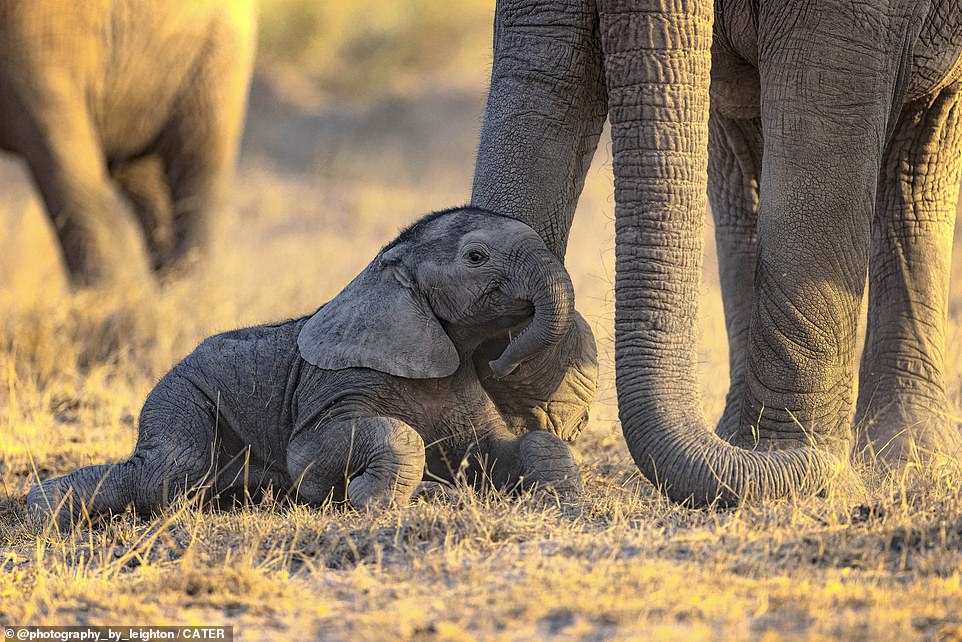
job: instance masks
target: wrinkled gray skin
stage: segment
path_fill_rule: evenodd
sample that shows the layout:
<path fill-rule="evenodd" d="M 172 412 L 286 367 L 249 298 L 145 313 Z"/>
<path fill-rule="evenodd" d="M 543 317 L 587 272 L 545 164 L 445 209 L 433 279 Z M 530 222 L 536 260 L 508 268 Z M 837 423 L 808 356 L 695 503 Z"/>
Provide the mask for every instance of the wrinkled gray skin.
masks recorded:
<path fill-rule="evenodd" d="M 471 202 L 527 221 L 561 257 L 578 196 L 607 113 L 612 129 L 616 205 L 616 365 L 620 418 L 629 448 L 640 470 L 674 500 L 701 505 L 817 491 L 858 445 L 897 465 L 917 455 L 958 454 L 960 435 L 947 410 L 943 371 L 950 250 L 962 159 L 959 121 L 962 35 L 962 1 L 893 0 L 889 2 L 746 0 L 498 0 L 496 13 L 493 71 Z M 706 190 L 713 206 L 731 358 L 731 391 L 716 437 L 703 420 L 697 377 L 696 327 Z M 851 424 L 858 312 L 869 274 L 869 323 L 857 399 L 858 440 Z"/>
<path fill-rule="evenodd" d="M 220 334 L 207 340 L 166 375 L 148 397 L 140 416 L 138 445 L 128 462 L 91 466 L 32 488 L 27 505 L 45 515 L 57 512 L 61 526 L 84 514 L 119 512 L 131 504 L 141 514 L 158 510 L 179 493 L 204 487 L 223 499 L 272 487 L 309 503 L 346 499 L 358 506 L 389 501 L 406 502 L 422 478 L 449 480 L 462 471 L 472 483 L 489 482 L 499 488 L 545 486 L 564 493 L 581 491 L 581 478 L 566 442 L 582 430 L 597 381 L 595 342 L 587 325 L 575 312 L 571 282 L 563 266 L 530 227 L 518 221 L 472 209 L 456 209 L 428 216 L 386 247 L 348 287 L 311 317 Z M 497 339 L 508 330 L 514 337 L 506 346 Z"/>
<path fill-rule="evenodd" d="M 21 155 L 27 164 L 60 242 L 64 262 L 73 286 L 108 286 L 143 280 L 151 268 L 168 271 L 206 241 L 208 224 L 215 216 L 233 169 L 243 123 L 254 51 L 256 18 L 253 0 L 90 0 L 0 0 L 0 149 Z M 144 240 L 131 247 L 127 210 L 116 200 L 114 186 L 121 188 Z"/>

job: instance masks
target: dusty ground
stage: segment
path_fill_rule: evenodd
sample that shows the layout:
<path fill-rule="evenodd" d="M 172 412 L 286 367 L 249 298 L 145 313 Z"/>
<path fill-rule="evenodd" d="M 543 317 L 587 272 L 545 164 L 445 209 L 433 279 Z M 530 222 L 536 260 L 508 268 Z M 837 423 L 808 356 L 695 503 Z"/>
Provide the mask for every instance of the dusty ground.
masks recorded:
<path fill-rule="evenodd" d="M 0 625 L 31 623 L 167 624 L 178 623 L 233 624 L 239 639 L 586 639 L 846 638 L 855 639 L 962 639 L 962 496 L 957 485 L 932 482 L 907 489 L 868 470 L 868 497 L 839 497 L 760 505 L 731 512 L 689 511 L 667 504 L 636 472 L 621 437 L 614 397 L 612 348 L 613 212 L 609 146 L 600 146 L 572 233 L 567 263 L 575 282 L 579 307 L 594 326 L 602 363 L 602 383 L 589 428 L 576 445 L 589 493 L 580 503 L 563 506 L 535 497 L 513 499 L 459 489 L 427 488 L 411 507 L 371 514 L 266 504 L 231 513 L 212 513 L 184 504 L 150 523 L 124 516 L 62 536 L 23 521 L 21 498 L 31 479 L 126 456 L 134 444 L 138 409 L 152 384 L 203 337 L 219 330 L 303 314 L 335 294 L 399 228 L 421 214 L 467 200 L 483 95 L 481 83 L 432 79 L 375 96 L 331 98 L 276 69 L 256 81 L 232 218 L 221 222 L 217 246 L 199 273 L 156 292 L 129 292 L 98 299 L 66 293 L 45 221 L 20 166 L 6 158 L 0 169 Z M 723 404 L 727 369 L 724 323 L 710 248 L 703 289 L 701 350 L 707 415 L 717 416 Z M 961 400 L 962 293 L 955 287 L 949 350 L 949 385 L 956 410 Z"/>

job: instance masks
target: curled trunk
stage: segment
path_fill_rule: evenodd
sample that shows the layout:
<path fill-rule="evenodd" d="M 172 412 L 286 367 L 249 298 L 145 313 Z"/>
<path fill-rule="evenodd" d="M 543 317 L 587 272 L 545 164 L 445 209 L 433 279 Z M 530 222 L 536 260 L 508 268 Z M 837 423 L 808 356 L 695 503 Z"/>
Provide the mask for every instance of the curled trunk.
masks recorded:
<path fill-rule="evenodd" d="M 810 447 L 772 452 L 753 452 L 732 446 L 711 432 L 702 415 L 696 364 L 696 326 L 706 202 L 708 97 L 713 8 L 711 0 L 599 0 L 600 29 L 605 55 L 605 69 L 613 143 L 616 209 L 616 363 L 619 412 L 627 444 L 639 469 L 674 500 L 702 506 L 716 501 L 727 505 L 748 498 L 767 498 L 814 492 L 823 486 L 837 463 L 834 457 Z"/>
<path fill-rule="evenodd" d="M 500 378 L 508 375 L 522 362 L 534 355 L 556 345 L 563 340 L 569 329 L 574 311 L 574 295 L 571 281 L 563 265 L 547 250 L 533 253 L 523 253 L 526 258 L 519 270 L 528 277 L 523 279 L 520 292 L 514 293 L 517 299 L 531 302 L 534 309 L 533 319 L 518 335 L 513 338 L 500 356 L 489 364 L 495 376 Z"/>

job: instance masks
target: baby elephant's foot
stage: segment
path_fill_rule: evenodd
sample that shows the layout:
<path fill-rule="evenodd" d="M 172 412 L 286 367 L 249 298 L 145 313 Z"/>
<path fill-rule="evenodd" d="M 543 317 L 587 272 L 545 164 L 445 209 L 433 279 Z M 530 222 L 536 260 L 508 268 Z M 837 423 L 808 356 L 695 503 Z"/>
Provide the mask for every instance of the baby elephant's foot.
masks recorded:
<path fill-rule="evenodd" d="M 553 434 L 545 431 L 533 431 L 524 435 L 520 441 L 520 473 L 522 477 L 522 487 L 549 489 L 563 496 L 580 496 L 584 491 L 583 481 L 569 445 Z"/>
<path fill-rule="evenodd" d="M 26 500 L 28 514 L 44 523 L 53 521 L 60 530 L 68 529 L 73 520 L 73 496 L 64 476 L 45 480 L 35 485 L 29 490 Z"/>
<path fill-rule="evenodd" d="M 423 441 L 419 434 L 406 424 L 396 420 L 371 420 L 378 428 L 372 431 L 376 436 L 376 441 L 369 456 L 369 461 L 362 473 L 350 480 L 347 489 L 348 499 L 353 506 L 361 508 L 398 504 L 403 505 L 409 502 L 415 490 L 423 477 L 425 456 L 425 449 Z"/>
<path fill-rule="evenodd" d="M 305 431 L 295 437 L 289 446 L 288 459 L 289 471 L 296 484 L 296 497 L 313 504 L 322 504 L 331 499 L 339 501 L 344 499 L 344 481 L 347 476 L 346 498 L 354 507 L 361 508 L 408 503 L 423 476 L 425 457 L 423 440 L 413 428 L 398 420 L 386 417 L 340 418 L 316 430 Z"/>

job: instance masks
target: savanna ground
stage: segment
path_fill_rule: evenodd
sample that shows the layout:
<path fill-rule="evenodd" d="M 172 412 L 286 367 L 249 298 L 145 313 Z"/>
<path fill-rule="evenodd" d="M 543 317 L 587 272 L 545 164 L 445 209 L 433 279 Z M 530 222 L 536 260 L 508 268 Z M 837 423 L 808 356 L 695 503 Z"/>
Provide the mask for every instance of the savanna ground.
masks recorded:
<path fill-rule="evenodd" d="M 233 624 L 240 639 L 646 639 L 753 638 L 962 639 L 962 497 L 956 484 L 932 481 L 908 487 L 867 470 L 867 494 L 755 505 L 735 511 L 689 511 L 667 503 L 636 473 L 620 433 L 613 387 L 613 208 L 609 144 L 601 143 L 582 198 L 567 256 L 581 310 L 593 324 L 600 348 L 601 384 L 589 427 L 574 448 L 586 478 L 587 496 L 570 506 L 531 496 L 514 499 L 456 488 L 426 489 L 411 506 L 371 514 L 266 503 L 230 513 L 204 511 L 184 502 L 149 523 L 126 516 L 62 535 L 26 520 L 21 499 L 32 479 L 124 457 L 133 448 L 139 406 L 156 380 L 203 337 L 225 329 L 304 314 L 335 294 L 401 226 L 423 213 L 467 200 L 487 73 L 492 2 L 486 0 L 329 3 L 300 0 L 265 0 L 261 55 L 231 216 L 220 223 L 216 246 L 196 274 L 153 292 L 119 292 L 108 297 L 71 294 L 64 287 L 45 220 L 21 166 L 6 158 L 0 168 L 0 624 Z M 717 416 L 723 406 L 727 367 L 724 323 L 709 235 L 703 291 L 700 347 L 707 414 Z M 951 397 L 956 410 L 962 400 L 962 291 L 955 285 L 948 356 Z"/>

